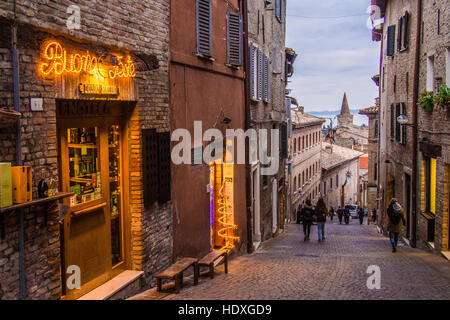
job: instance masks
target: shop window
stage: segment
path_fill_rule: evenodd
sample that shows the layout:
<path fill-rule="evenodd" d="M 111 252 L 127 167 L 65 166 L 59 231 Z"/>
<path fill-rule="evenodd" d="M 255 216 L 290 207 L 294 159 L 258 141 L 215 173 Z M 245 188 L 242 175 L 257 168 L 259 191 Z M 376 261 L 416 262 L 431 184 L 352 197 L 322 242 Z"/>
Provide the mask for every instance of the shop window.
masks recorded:
<path fill-rule="evenodd" d="M 71 206 L 81 204 L 101 198 L 101 180 L 99 154 L 99 136 L 97 127 L 89 128 L 72 128 L 67 130 L 68 137 L 69 165 L 70 192 L 75 193 L 71 200 Z"/>
<path fill-rule="evenodd" d="M 170 200 L 171 187 L 170 184 L 170 165 L 171 161 L 170 154 L 170 132 L 157 133 L 155 129 L 142 129 L 143 137 L 143 166 L 144 180 L 144 204 L 146 207 L 152 204 L 156 201 L 160 203 L 164 203 Z"/>

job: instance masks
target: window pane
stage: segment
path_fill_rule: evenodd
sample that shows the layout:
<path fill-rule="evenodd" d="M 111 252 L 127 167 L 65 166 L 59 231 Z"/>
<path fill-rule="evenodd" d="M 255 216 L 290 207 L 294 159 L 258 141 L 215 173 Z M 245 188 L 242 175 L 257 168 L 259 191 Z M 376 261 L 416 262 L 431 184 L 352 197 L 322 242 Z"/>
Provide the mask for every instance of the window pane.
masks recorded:
<path fill-rule="evenodd" d="M 109 128 L 108 140 L 109 148 L 109 173 L 111 217 L 111 240 L 112 264 L 113 266 L 122 261 L 123 261 L 122 252 L 122 240 L 121 223 L 122 219 L 121 214 L 121 186 L 120 163 L 120 126 L 114 125 Z"/>
<path fill-rule="evenodd" d="M 67 130 L 68 138 L 69 165 L 70 191 L 76 194 L 71 198 L 70 205 L 73 206 L 95 200 L 101 198 L 101 180 L 98 153 L 99 147 L 98 130 L 95 126 L 91 128 L 73 128 Z"/>

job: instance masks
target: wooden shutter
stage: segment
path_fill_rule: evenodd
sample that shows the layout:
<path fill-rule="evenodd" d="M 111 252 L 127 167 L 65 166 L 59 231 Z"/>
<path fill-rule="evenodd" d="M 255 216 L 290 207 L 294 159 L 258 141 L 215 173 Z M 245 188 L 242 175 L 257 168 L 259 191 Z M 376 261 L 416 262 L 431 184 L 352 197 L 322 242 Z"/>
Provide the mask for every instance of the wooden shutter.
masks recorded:
<path fill-rule="evenodd" d="M 197 53 L 204 56 L 208 57 L 212 57 L 212 15 L 211 0 L 196 0 L 197 11 L 196 15 L 197 23 Z"/>
<path fill-rule="evenodd" d="M 402 16 L 399 20 L 398 25 L 397 43 L 397 51 L 401 51 L 402 49 L 402 45 L 403 39 L 402 35 L 403 29 L 403 18 Z"/>
<path fill-rule="evenodd" d="M 396 141 L 401 141 L 400 136 L 401 133 L 400 126 L 397 122 L 396 125 L 395 135 Z M 397 103 L 396 105 L 396 109 L 394 121 L 396 122 L 398 117 L 400 116 L 400 113 L 401 107 L 400 103 Z"/>
<path fill-rule="evenodd" d="M 285 0 L 280 0 L 280 22 L 282 22 L 283 24 L 284 20 L 284 10 L 285 4 L 284 6 Z"/>
<path fill-rule="evenodd" d="M 272 69 L 273 73 L 278 73 L 278 62 L 277 64 L 278 58 L 278 50 L 277 46 L 274 46 L 273 51 L 272 65 Z"/>
<path fill-rule="evenodd" d="M 255 79 L 255 48 L 253 44 L 254 43 L 250 43 L 249 48 L 249 57 L 250 61 L 249 62 L 249 87 L 250 85 L 249 91 L 250 95 L 250 99 L 255 100 L 256 100 Z"/>
<path fill-rule="evenodd" d="M 281 159 L 287 159 L 288 157 L 288 140 L 287 127 L 286 123 L 282 123 L 280 126 L 281 134 L 281 149 L 280 156 L 281 154 Z"/>
<path fill-rule="evenodd" d="M 270 101 L 269 100 L 269 89 L 270 91 L 269 84 L 269 60 L 267 56 L 265 55 L 263 55 L 263 100 L 266 102 Z"/>
<path fill-rule="evenodd" d="M 262 86 L 263 78 L 262 80 L 263 74 L 263 55 L 261 49 L 258 48 L 257 51 L 257 96 L 257 100 L 261 100 L 262 98 L 262 92 L 263 88 Z"/>
<path fill-rule="evenodd" d="M 158 184 L 159 180 L 158 169 L 158 137 L 157 133 L 155 129 L 142 129 L 143 143 L 143 172 L 144 194 L 144 206 L 147 207 L 157 201 L 158 197 Z"/>
<path fill-rule="evenodd" d="M 275 0 L 275 14 L 278 20 L 281 22 L 281 9 L 280 11 L 281 5 L 281 0 Z"/>
<path fill-rule="evenodd" d="M 394 106 L 395 105 L 391 104 L 391 109 L 390 107 L 391 115 L 391 138 L 394 138 L 395 136 L 395 127 L 394 116 L 395 118 L 394 110 Z"/>
<path fill-rule="evenodd" d="M 403 39 L 403 47 L 406 49 L 408 46 L 408 41 L 409 23 L 409 13 L 407 12 L 405 12 L 405 15 L 403 21 L 404 26 Z"/>
<path fill-rule="evenodd" d="M 387 56 L 392 56 L 394 55 L 395 47 L 395 25 L 388 27 L 388 37 L 387 42 L 388 40 L 387 49 Z"/>
<path fill-rule="evenodd" d="M 406 144 L 406 139 L 407 129 L 405 125 L 401 125 L 400 133 L 401 137 L 400 136 L 400 141 L 402 144 Z M 406 115 L 406 108 L 405 103 L 401 103 L 400 112 L 401 115 Z"/>
<path fill-rule="evenodd" d="M 170 174 L 171 158 L 170 143 L 171 139 L 170 136 L 170 132 L 164 132 L 158 134 L 158 140 L 159 160 L 158 164 L 159 182 L 159 195 L 158 200 L 160 204 L 167 202 L 171 199 L 171 172 Z"/>
<path fill-rule="evenodd" d="M 243 23 L 242 14 L 229 11 L 227 14 L 227 64 L 234 66 L 242 66 L 242 61 L 243 27 Z"/>

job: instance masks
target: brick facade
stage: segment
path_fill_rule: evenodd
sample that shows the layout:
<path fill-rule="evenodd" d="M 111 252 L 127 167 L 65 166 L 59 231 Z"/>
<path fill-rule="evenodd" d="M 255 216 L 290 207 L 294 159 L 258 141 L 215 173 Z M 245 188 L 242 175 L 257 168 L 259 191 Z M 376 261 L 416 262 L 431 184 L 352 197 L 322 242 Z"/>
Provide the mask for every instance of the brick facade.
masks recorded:
<path fill-rule="evenodd" d="M 172 249 L 172 211 L 170 202 L 160 206 L 156 204 L 144 211 L 143 198 L 141 128 L 155 128 L 160 132 L 169 131 L 169 85 L 168 76 L 169 14 L 169 0 L 162 0 L 146 2 L 134 1 L 123 2 L 113 0 L 101 4 L 90 1 L 67 1 L 63 4 L 23 1 L 17 4 L 18 41 L 20 82 L 20 99 L 22 134 L 22 164 L 33 166 L 33 191 L 36 199 L 37 184 L 43 175 L 47 178 L 58 176 L 58 143 L 55 99 L 60 91 L 58 82 L 38 75 L 37 67 L 40 57 L 42 40 L 56 38 L 72 47 L 85 48 L 93 52 L 104 50 L 131 54 L 137 67 L 137 74 L 135 80 L 137 90 L 137 104 L 128 122 L 129 181 L 129 204 L 130 222 L 124 226 L 130 229 L 130 268 L 145 271 L 143 285 L 146 289 L 153 284 L 153 274 L 170 264 Z M 43 208 L 34 207 L 25 213 L 25 248 L 26 298 L 45 299 L 57 299 L 61 296 L 60 284 L 60 232 L 53 215 L 48 215 L 47 227 L 42 224 Z M 6 240 L 0 240 L 0 299 L 17 299 L 18 293 L 17 214 L 9 213 L 6 217 Z M 10 26 L 14 18 L 13 0 L 1 1 L 0 8 L 1 37 L 0 44 L 0 107 L 12 107 L 12 76 Z M 15 128 L 1 128 L 0 133 L 0 161 L 15 163 Z M 70 30 L 66 29 L 67 7 L 73 4 L 81 8 L 81 30 Z M 30 112 L 29 97 L 43 98 L 44 112 Z M 153 63 L 147 68 L 138 56 L 148 56 Z"/>

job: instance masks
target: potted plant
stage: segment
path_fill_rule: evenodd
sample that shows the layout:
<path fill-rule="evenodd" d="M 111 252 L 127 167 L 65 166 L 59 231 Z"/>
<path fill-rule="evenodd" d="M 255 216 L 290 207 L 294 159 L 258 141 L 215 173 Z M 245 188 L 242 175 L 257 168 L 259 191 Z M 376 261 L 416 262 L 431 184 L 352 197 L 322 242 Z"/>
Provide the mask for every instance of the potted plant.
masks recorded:
<path fill-rule="evenodd" d="M 446 85 L 442 85 L 438 87 L 440 88 L 439 89 L 437 97 L 435 99 L 435 103 L 443 108 L 447 108 L 449 106 L 449 102 L 450 100 L 449 98 L 450 94 L 450 90 Z"/>
<path fill-rule="evenodd" d="M 433 92 L 427 91 L 426 91 L 422 93 L 420 98 L 419 101 L 419 106 L 423 108 L 424 110 L 428 112 L 432 112 L 434 108 L 434 101 Z"/>

